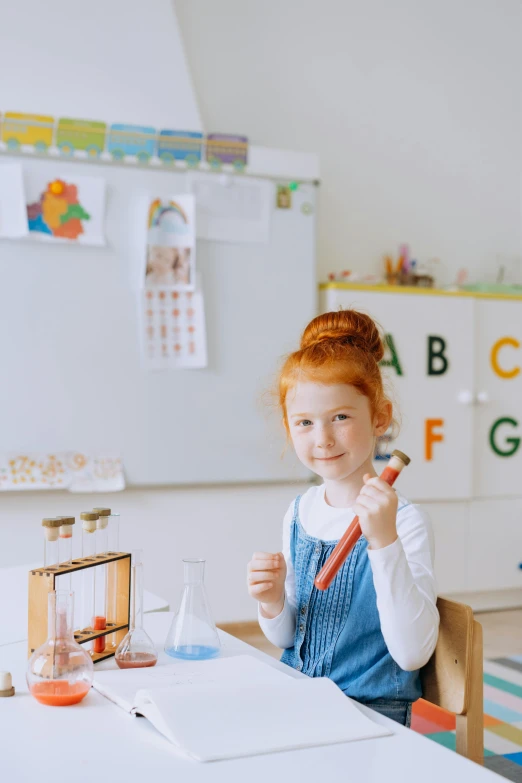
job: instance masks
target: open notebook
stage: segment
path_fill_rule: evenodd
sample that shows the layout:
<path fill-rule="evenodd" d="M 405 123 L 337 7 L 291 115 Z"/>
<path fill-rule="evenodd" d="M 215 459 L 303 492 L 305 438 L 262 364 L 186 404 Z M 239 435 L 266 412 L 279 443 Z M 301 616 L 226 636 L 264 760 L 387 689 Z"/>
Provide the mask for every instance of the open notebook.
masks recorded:
<path fill-rule="evenodd" d="M 98 691 L 132 714 L 145 716 L 181 753 L 199 761 L 212 761 L 380 737 L 393 733 L 364 716 L 331 680 L 324 678 L 292 678 L 249 655 L 243 655 L 209 661 L 156 666 L 152 669 L 113 671 L 103 671 L 96 674 L 94 686 Z"/>

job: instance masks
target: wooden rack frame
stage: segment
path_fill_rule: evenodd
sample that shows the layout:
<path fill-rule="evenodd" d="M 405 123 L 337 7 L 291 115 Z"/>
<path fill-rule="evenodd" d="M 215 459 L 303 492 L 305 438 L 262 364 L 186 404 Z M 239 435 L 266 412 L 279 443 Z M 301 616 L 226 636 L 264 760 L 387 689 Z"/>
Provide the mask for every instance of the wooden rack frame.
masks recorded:
<path fill-rule="evenodd" d="M 115 635 L 116 644 L 101 653 L 90 652 L 93 662 L 101 661 L 114 655 L 117 647 L 128 631 L 130 619 L 131 571 L 131 553 L 108 553 L 107 556 L 96 556 L 74 559 L 71 565 L 60 565 L 53 567 L 32 569 L 29 573 L 28 640 L 28 657 L 46 641 L 48 633 L 48 594 L 56 589 L 56 579 L 65 575 L 106 564 L 108 569 L 116 569 L 116 579 L 108 578 L 109 590 L 111 585 L 116 585 L 116 622 L 107 624 L 106 630 L 94 631 L 90 628 L 74 630 L 74 638 L 81 645 L 103 636 Z"/>

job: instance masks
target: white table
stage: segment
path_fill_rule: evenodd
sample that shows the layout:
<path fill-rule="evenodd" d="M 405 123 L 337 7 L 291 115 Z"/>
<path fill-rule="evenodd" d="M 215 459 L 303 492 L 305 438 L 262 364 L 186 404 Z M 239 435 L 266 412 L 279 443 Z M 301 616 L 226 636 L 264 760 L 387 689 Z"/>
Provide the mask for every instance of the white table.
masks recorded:
<path fill-rule="evenodd" d="M 27 636 L 28 587 L 28 574 L 30 570 L 42 565 L 37 563 L 5 568 L 0 568 L 0 646 L 26 640 Z M 149 592 L 144 589 L 144 612 L 168 611 L 169 606 L 166 600 Z"/>
<path fill-rule="evenodd" d="M 319 783 L 323 780 L 342 783 L 499 783 L 505 779 L 459 756 L 452 751 L 365 708 L 360 707 L 377 722 L 392 728 L 394 736 L 377 739 L 207 764 L 182 759 L 176 755 L 170 744 L 144 719 L 131 717 L 93 690 L 80 705 L 66 708 L 45 707 L 39 704 L 28 694 L 25 682 L 26 647 L 23 642 L 0 647 L 0 668 L 12 671 L 16 697 L 0 699 L 0 778 L 5 781 L 49 783 L 93 781 L 97 778 L 126 783 L 170 783 L 175 780 L 184 783 L 279 783 L 285 780 L 301 783 Z M 304 676 L 227 634 L 220 632 L 223 643 L 223 655 L 249 654 L 296 677 Z M 171 612 L 146 615 L 145 626 L 161 650 L 172 616 Z M 97 665 L 104 668 L 116 667 L 111 659 Z"/>

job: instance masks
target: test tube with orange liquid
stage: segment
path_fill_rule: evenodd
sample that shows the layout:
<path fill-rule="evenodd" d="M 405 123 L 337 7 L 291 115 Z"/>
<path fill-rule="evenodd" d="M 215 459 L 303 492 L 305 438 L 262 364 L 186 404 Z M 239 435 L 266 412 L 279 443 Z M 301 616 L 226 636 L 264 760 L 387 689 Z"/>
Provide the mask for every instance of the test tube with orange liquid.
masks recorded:
<path fill-rule="evenodd" d="M 338 572 L 350 554 L 357 541 L 361 535 L 361 530 L 358 516 L 356 516 L 345 533 L 339 541 L 328 559 L 313 583 L 318 590 L 324 591 L 330 586 Z M 410 458 L 401 451 L 395 450 L 392 453 L 389 463 L 381 474 L 380 478 L 391 486 L 392 486 L 404 467 L 410 463 Z"/>
<path fill-rule="evenodd" d="M 94 611 L 91 625 L 94 631 L 102 631 L 107 629 L 107 564 L 101 564 L 95 568 L 95 600 Z M 110 508 L 96 508 L 92 511 L 99 515 L 96 524 L 96 556 L 101 557 L 106 556 L 108 551 L 108 525 L 111 512 Z M 106 648 L 106 636 L 97 637 L 93 642 L 92 651 L 95 653 L 103 653 Z"/>

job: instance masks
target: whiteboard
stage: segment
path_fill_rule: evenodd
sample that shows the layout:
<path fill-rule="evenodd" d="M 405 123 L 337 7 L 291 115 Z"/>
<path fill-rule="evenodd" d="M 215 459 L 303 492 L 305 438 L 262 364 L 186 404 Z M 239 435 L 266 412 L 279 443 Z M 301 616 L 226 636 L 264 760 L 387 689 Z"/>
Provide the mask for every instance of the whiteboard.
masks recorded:
<path fill-rule="evenodd" d="M 197 260 L 205 301 L 209 363 L 206 369 L 145 372 L 140 357 L 139 285 L 145 241 L 147 199 L 188 192 L 187 174 L 127 166 L 84 165 L 60 160 L 16 158 L 24 165 L 52 177 L 80 174 L 104 177 L 107 183 L 106 248 L 41 243 L 34 240 L 0 240 L 0 322 L 2 338 L 0 400 L 0 449 L 1 453 L 78 450 L 91 455 L 122 455 L 127 481 L 135 485 L 183 484 L 293 480 L 309 475 L 285 446 L 284 431 L 267 393 L 273 385 L 281 355 L 297 347 L 300 333 L 316 310 L 315 257 L 315 218 L 316 188 L 311 184 L 299 186 L 290 209 L 275 209 L 275 189 L 269 244 L 240 244 L 197 240 Z"/>

